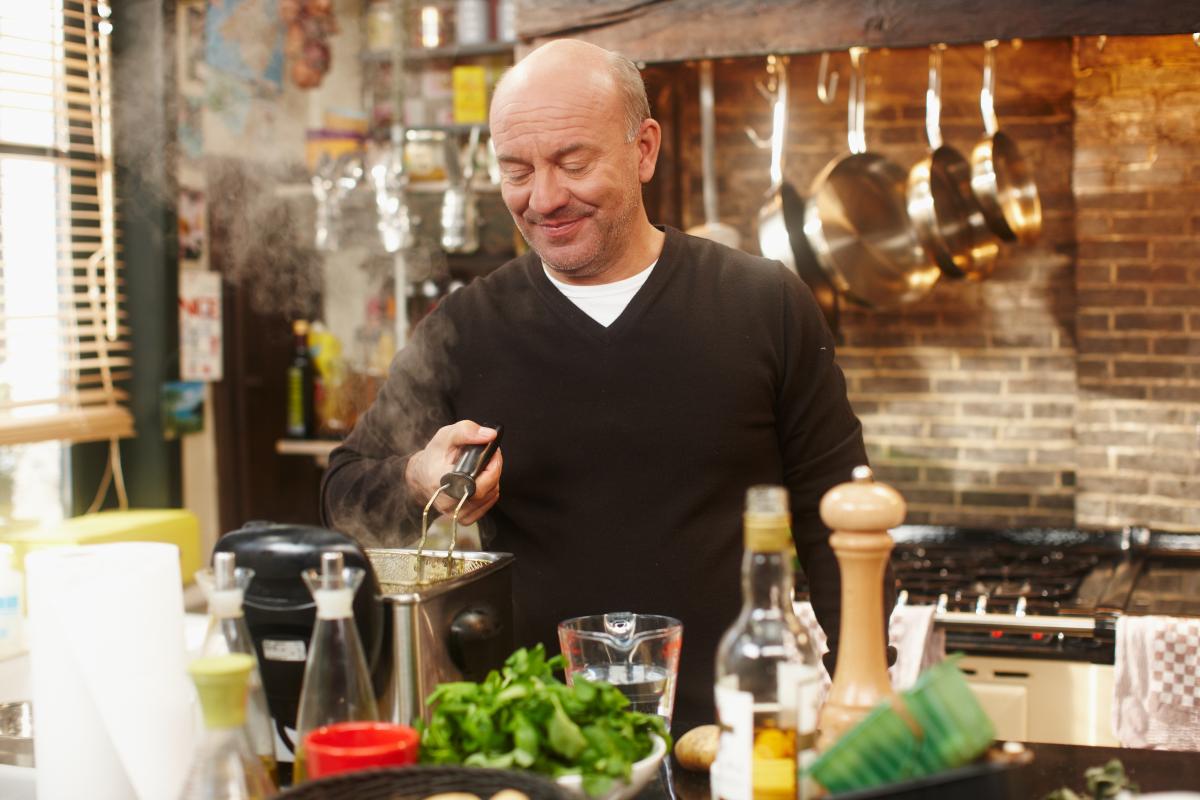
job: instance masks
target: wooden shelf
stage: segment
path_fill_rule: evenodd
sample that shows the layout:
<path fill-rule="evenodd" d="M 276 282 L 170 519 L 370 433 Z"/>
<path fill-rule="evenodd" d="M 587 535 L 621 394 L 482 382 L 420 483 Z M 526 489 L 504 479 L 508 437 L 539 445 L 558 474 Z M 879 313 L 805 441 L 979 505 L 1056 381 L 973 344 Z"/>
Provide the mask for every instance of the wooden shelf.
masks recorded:
<path fill-rule="evenodd" d="M 311 457 L 322 467 L 328 466 L 329 453 L 342 443 L 335 440 L 280 439 L 276 441 L 275 449 L 277 453 L 284 455 L 293 455 Z"/>
<path fill-rule="evenodd" d="M 476 45 L 451 45 L 435 48 L 409 48 L 404 51 L 402 57 L 406 63 L 417 63 L 438 60 L 452 60 L 478 58 L 494 56 L 512 56 L 516 42 L 490 42 Z M 361 59 L 369 63 L 388 63 L 392 61 L 392 53 L 370 51 L 362 53 Z"/>

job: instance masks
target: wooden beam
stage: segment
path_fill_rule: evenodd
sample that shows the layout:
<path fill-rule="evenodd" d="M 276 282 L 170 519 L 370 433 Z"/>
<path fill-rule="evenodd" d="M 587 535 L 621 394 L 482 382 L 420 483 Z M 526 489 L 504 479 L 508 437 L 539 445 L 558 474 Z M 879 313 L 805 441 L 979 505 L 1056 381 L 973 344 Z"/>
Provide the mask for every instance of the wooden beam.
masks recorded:
<path fill-rule="evenodd" d="M 554 38 L 581 38 L 643 62 L 671 62 L 703 57 L 729 57 L 842 50 L 855 45 L 878 47 L 915 47 L 936 43 L 963 44 L 993 39 L 1029 39 L 1097 35 L 1141 35 L 1182 34 L 1200 31 L 1200 2 L 1193 0 L 962 0 L 690 0 L 518 0 L 517 30 L 526 47 Z"/>

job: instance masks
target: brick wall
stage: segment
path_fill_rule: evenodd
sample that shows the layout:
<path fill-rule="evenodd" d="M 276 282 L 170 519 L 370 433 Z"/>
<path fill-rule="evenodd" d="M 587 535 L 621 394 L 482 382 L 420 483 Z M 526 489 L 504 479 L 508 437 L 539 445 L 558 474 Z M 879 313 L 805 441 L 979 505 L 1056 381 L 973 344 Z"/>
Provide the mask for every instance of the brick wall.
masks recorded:
<path fill-rule="evenodd" d="M 1093 40 L 1031 42 L 998 50 L 997 109 L 1000 121 L 1035 169 L 1045 217 L 1043 236 L 1035 246 L 1005 245 L 993 274 L 981 282 L 942 280 L 927 299 L 886 313 L 843 310 L 839 355 L 877 474 L 894 484 L 909 500 L 909 521 L 985 525 L 1125 525 L 1200 530 L 1196 431 L 1200 416 L 1200 258 L 1190 238 L 1200 230 L 1200 188 L 1189 194 L 1180 186 L 1200 176 L 1200 54 L 1187 37 L 1110 41 L 1101 53 Z M 719 62 L 716 87 L 721 218 L 742 231 L 746 250 L 757 251 L 754 221 L 768 183 L 768 157 L 743 134 L 745 124 L 768 134 L 768 108 L 752 84 L 765 75 L 764 59 Z M 907 168 L 924 155 L 924 95 L 927 55 L 922 49 L 870 53 L 867 122 L 868 146 Z M 825 163 L 846 150 L 844 87 L 833 105 L 823 106 L 816 98 L 817 57 L 790 59 L 792 98 L 785 176 L 804 194 Z M 955 47 L 945 55 L 943 131 L 946 141 L 966 153 L 983 132 L 978 108 L 982 47 Z M 695 68 L 680 64 L 674 76 L 689 99 L 681 110 L 679 167 L 685 227 L 702 222 Z M 846 85 L 849 58 L 842 53 L 833 59 Z"/>
<path fill-rule="evenodd" d="M 1150 38 L 1112 38 L 1101 49 L 1096 39 L 1081 39 L 1077 49 L 1075 152 L 1078 253 L 1077 284 L 1078 399 L 1077 406 L 1077 517 L 1082 524 L 1108 527 L 1147 522 L 1162 528 L 1200 531 L 1200 239 L 1200 51 L 1187 36 Z"/>

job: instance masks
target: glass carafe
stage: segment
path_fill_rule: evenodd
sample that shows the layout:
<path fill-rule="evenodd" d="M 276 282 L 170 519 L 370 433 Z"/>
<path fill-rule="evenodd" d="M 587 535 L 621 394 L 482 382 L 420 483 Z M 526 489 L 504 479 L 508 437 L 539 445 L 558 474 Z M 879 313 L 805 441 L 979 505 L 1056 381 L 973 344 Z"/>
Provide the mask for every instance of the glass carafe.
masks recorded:
<path fill-rule="evenodd" d="M 322 553 L 321 570 L 306 570 L 302 577 L 313 595 L 317 608 L 317 617 L 309 649 L 300 697 L 293 779 L 298 784 L 305 776 L 303 750 L 304 736 L 318 727 L 344 721 L 373 721 L 378 719 L 377 705 L 364 653 L 353 615 L 353 598 L 364 577 L 364 569 L 345 567 L 342 552 Z"/>
<path fill-rule="evenodd" d="M 254 575 L 253 569 L 235 567 L 235 554 L 227 552 L 214 553 L 213 567 L 200 570 L 194 576 L 208 599 L 209 623 L 201 654 L 207 656 L 240 653 L 249 655 L 254 661 L 248 681 L 246 728 L 252 746 L 274 781 L 278 781 L 273 725 L 264 690 L 255 647 L 245 620 L 243 610 L 244 594 Z"/>
<path fill-rule="evenodd" d="M 189 671 L 198 692 L 204 717 L 205 731 L 181 794 L 181 800 L 262 800 L 276 795 L 276 787 L 247 738 L 245 726 L 248 680 L 256 662 L 252 657 L 242 653 L 231 653 L 223 655 L 201 657 L 191 663 Z"/>

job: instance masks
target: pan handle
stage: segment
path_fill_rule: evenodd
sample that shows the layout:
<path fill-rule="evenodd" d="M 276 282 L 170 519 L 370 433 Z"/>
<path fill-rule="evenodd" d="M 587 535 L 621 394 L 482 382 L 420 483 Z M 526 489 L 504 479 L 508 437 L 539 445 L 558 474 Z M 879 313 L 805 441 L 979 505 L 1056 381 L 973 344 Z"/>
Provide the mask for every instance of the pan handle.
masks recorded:
<path fill-rule="evenodd" d="M 984 42 L 984 56 L 983 79 L 980 97 L 981 110 L 986 134 L 990 137 L 995 135 L 999 127 L 994 105 L 995 83 L 995 50 L 999 43 L 997 39 Z"/>
<path fill-rule="evenodd" d="M 771 153 L 770 172 L 771 185 L 767 193 L 774 193 L 783 184 L 783 169 L 786 138 L 788 99 L 788 77 L 787 70 L 789 59 L 785 56 L 769 55 L 767 70 L 773 79 L 775 89 L 772 95 L 772 132 L 770 142 Z"/>
<path fill-rule="evenodd" d="M 849 50 L 852 66 L 848 105 L 848 144 L 850 152 L 854 154 L 865 153 L 867 149 L 865 135 L 865 93 L 866 87 L 865 64 L 868 47 L 853 47 Z"/>
<path fill-rule="evenodd" d="M 700 62 L 700 97 L 703 204 L 706 224 L 713 225 L 719 221 L 715 174 L 716 170 L 715 157 L 715 114 L 713 65 L 711 60 L 706 59 Z"/>
<path fill-rule="evenodd" d="M 946 44 L 931 45 L 929 58 L 928 87 L 926 97 L 926 129 L 928 141 L 932 150 L 936 150 L 943 145 L 943 138 L 940 129 L 940 119 L 942 104 L 942 72 L 943 52 L 946 48 Z"/>
<path fill-rule="evenodd" d="M 817 92 L 818 98 L 823 105 L 831 105 L 835 100 L 839 77 L 839 73 L 835 70 L 830 74 L 829 70 L 830 52 L 825 52 L 821 54 L 819 65 Z"/>

